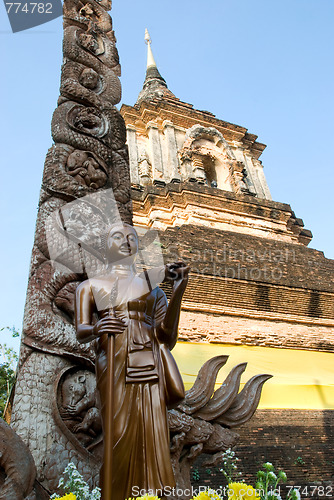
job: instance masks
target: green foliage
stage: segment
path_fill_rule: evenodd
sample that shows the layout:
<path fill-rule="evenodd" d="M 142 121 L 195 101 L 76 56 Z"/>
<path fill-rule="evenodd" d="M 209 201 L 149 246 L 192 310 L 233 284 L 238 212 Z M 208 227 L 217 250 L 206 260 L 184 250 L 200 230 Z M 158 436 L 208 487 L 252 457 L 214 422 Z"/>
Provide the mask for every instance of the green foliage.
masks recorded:
<path fill-rule="evenodd" d="M 256 489 L 260 491 L 260 496 L 261 500 L 274 499 L 279 498 L 275 493 L 280 482 L 287 482 L 287 477 L 284 471 L 275 472 L 275 469 L 272 463 L 267 462 L 263 464 L 263 470 L 258 471 L 257 478 Z"/>
<path fill-rule="evenodd" d="M 194 481 L 199 481 L 200 479 L 200 474 L 198 469 L 197 468 L 193 470 L 192 475 Z"/>
<path fill-rule="evenodd" d="M 299 466 L 305 465 L 305 462 L 301 456 L 298 456 L 294 462 L 295 465 L 301 465 Z"/>
<path fill-rule="evenodd" d="M 255 485 L 256 497 L 260 500 L 282 500 L 280 493 L 279 483 L 287 483 L 287 476 L 285 472 L 281 470 L 275 472 L 275 468 L 272 463 L 267 462 L 262 465 L 262 470 L 257 471 L 257 481 Z M 230 489 L 232 485 L 243 485 L 246 489 L 251 488 L 243 483 L 238 483 L 234 478 L 241 474 L 237 470 L 237 463 L 239 460 L 231 449 L 228 449 L 223 456 L 223 467 L 221 470 L 228 483 Z M 286 500 L 300 500 L 300 495 L 298 489 L 293 488 L 289 488 Z M 248 497 L 245 494 L 245 499 Z"/>
<path fill-rule="evenodd" d="M 285 483 L 287 480 L 287 476 L 285 472 L 281 470 L 276 472 L 274 467 L 272 463 L 267 462 L 262 466 L 264 470 L 258 471 L 257 476 L 258 480 L 255 487 L 259 491 L 261 500 L 283 500 L 279 493 L 279 489 L 278 486 L 280 482 Z M 286 500 L 300 500 L 300 495 L 298 490 L 290 488 Z"/>
<path fill-rule="evenodd" d="M 0 416 L 3 416 L 6 405 L 12 388 L 15 382 L 16 374 L 16 367 L 18 360 L 18 356 L 16 352 L 13 348 L 9 347 L 5 343 L 0 345 Z M 11 334 L 12 338 L 19 337 L 19 332 L 14 328 L 4 327 L 0 329 L 0 333 L 7 329 Z"/>

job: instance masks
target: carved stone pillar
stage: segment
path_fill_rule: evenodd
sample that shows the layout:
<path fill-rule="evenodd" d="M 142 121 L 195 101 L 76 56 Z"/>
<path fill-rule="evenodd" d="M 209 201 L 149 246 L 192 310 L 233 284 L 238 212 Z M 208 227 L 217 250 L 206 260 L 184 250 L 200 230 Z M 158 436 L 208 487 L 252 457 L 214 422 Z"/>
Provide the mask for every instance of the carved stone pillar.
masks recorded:
<path fill-rule="evenodd" d="M 203 184 L 207 183 L 205 171 L 203 163 L 203 159 L 202 155 L 194 153 L 193 153 L 192 157 L 193 173 L 194 177 L 198 183 Z"/>
<path fill-rule="evenodd" d="M 107 11 L 112 3 L 105 0 L 84 5 L 78 0 L 64 0 L 64 54 L 58 105 L 53 116 L 51 128 L 54 143 L 46 155 L 27 294 L 18 374 L 14 399 L 11 426 L 31 450 L 37 469 L 37 479 L 50 491 L 55 491 L 61 474 L 68 463 L 73 461 L 84 478 L 93 486 L 98 481 L 102 449 L 101 429 L 96 428 L 96 395 L 90 380 L 94 380 L 94 352 L 91 344 L 78 344 L 74 325 L 74 296 L 76 288 L 84 278 L 84 273 L 57 266 L 51 259 L 47 243 L 46 220 L 70 201 L 106 190 L 112 189 L 123 222 L 132 223 L 131 188 L 125 122 L 115 106 L 119 101 L 121 94 L 119 58 L 111 19 Z"/>
<path fill-rule="evenodd" d="M 259 178 L 257 170 L 255 167 L 252 157 L 248 154 L 244 152 L 244 156 L 246 164 L 251 175 L 252 180 L 256 193 L 259 198 L 264 198 L 266 197 Z"/>
<path fill-rule="evenodd" d="M 132 125 L 128 124 L 127 127 L 127 139 L 129 155 L 130 172 L 131 184 L 135 186 L 139 186 L 140 182 L 139 178 L 138 163 L 138 150 L 137 145 L 136 128 Z"/>
<path fill-rule="evenodd" d="M 244 167 L 244 181 L 251 195 L 256 196 L 257 194 L 253 179 L 254 175 L 254 169 L 253 165 L 250 166 L 245 160 L 242 149 L 241 150 L 242 145 L 239 143 L 235 143 L 234 147 L 233 148 L 233 152 L 237 160 L 243 163 Z"/>
<path fill-rule="evenodd" d="M 149 161 L 147 157 L 148 156 L 144 156 L 139 159 L 138 168 L 140 179 L 140 185 L 145 186 L 146 186 L 152 183 L 152 166 Z"/>
<path fill-rule="evenodd" d="M 271 200 L 272 199 L 270 191 L 263 171 L 263 166 L 260 160 L 253 160 L 258 177 L 262 190 L 264 194 L 264 198 L 267 199 Z"/>
<path fill-rule="evenodd" d="M 231 165 L 230 170 L 231 168 L 232 185 L 234 185 L 235 191 L 236 193 L 241 194 L 249 194 L 249 191 L 247 186 L 244 180 L 244 166 L 243 162 L 235 160 L 231 162 Z"/>
<path fill-rule="evenodd" d="M 150 147 L 152 164 L 153 170 L 153 180 L 157 178 L 159 179 L 164 177 L 164 172 L 162 155 L 161 148 L 160 140 L 159 131 L 157 124 L 151 121 L 147 124 L 147 128 L 149 139 L 149 143 Z"/>
<path fill-rule="evenodd" d="M 165 172 L 166 178 L 172 182 L 181 182 L 181 177 L 179 171 L 179 165 L 177 148 L 175 136 L 175 131 L 174 126 L 172 122 L 166 119 L 163 124 L 165 136 L 167 140 L 168 159 L 168 163 L 167 167 L 169 172 Z"/>

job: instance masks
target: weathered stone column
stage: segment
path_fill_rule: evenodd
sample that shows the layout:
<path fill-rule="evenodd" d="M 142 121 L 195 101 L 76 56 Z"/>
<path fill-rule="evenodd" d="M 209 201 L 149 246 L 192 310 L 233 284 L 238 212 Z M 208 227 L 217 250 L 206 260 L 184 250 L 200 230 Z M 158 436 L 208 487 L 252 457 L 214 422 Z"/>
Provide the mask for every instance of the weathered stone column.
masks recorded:
<path fill-rule="evenodd" d="M 138 168 L 138 150 L 137 145 L 136 128 L 131 125 L 127 125 L 127 140 L 128 144 L 129 156 L 130 172 L 131 184 L 136 186 L 140 185 L 139 173 Z"/>
<path fill-rule="evenodd" d="M 206 182 L 206 177 L 205 170 L 203 164 L 203 160 L 202 155 L 194 153 L 192 153 L 192 155 L 193 175 L 197 182 L 201 184 L 205 184 Z"/>
<path fill-rule="evenodd" d="M 253 165 L 246 161 L 245 162 L 245 157 L 241 148 L 242 148 L 242 144 L 240 143 L 235 143 L 233 148 L 233 152 L 237 160 L 243 163 L 244 163 L 244 165 L 245 171 L 247 175 L 247 179 L 245 181 L 249 190 L 253 195 L 257 194 L 254 183 L 254 169 Z"/>
<path fill-rule="evenodd" d="M 51 126 L 54 144 L 47 153 L 41 190 L 25 310 L 19 369 L 13 407 L 12 426 L 28 446 L 35 460 L 38 480 L 50 491 L 54 491 L 66 465 L 73 460 L 86 480 L 94 484 L 98 478 L 101 456 L 101 427 L 95 394 L 94 353 L 90 345 L 77 343 L 73 320 L 74 293 L 77 285 L 87 276 L 56 267 L 49 259 L 45 228 L 45 222 L 52 213 L 75 199 L 107 189 L 112 189 L 122 219 L 130 224 L 132 219 L 129 166 L 125 123 L 115 105 L 121 98 L 120 69 L 111 18 L 106 11 L 112 6 L 108 0 L 80 2 L 76 0 L 64 0 L 64 62 L 62 67 L 60 95 Z"/>
<path fill-rule="evenodd" d="M 249 155 L 245 152 L 244 154 L 245 162 L 251 175 L 252 180 L 256 191 L 257 196 L 260 198 L 264 198 L 266 197 L 259 178 L 258 175 L 257 170 L 254 165 L 251 156 Z"/>
<path fill-rule="evenodd" d="M 178 154 L 175 135 L 175 131 L 173 123 L 168 120 L 163 121 L 164 132 L 167 140 L 168 158 L 168 163 L 167 167 L 169 171 L 165 174 L 169 181 L 174 182 L 180 182 L 181 178 L 179 171 L 179 165 Z"/>
<path fill-rule="evenodd" d="M 153 171 L 153 179 L 160 178 L 157 172 L 161 173 L 161 177 L 163 177 L 164 171 L 163 166 L 163 162 L 160 142 L 159 131 L 157 124 L 151 121 L 147 125 L 148 134 L 149 138 L 149 142 L 150 148 Z"/>
<path fill-rule="evenodd" d="M 272 199 L 271 195 L 265 176 L 263 171 L 263 167 L 262 163 L 258 160 L 253 160 L 254 165 L 255 163 L 255 168 L 261 185 L 265 198 L 270 200 Z"/>

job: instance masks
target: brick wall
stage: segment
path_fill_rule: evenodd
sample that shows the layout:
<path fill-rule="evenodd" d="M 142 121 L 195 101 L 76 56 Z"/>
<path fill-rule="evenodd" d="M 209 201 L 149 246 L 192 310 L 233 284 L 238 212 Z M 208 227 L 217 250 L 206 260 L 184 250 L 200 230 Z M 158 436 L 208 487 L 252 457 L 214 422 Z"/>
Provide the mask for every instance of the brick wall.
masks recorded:
<path fill-rule="evenodd" d="M 190 225 L 185 225 L 180 228 L 169 228 L 159 235 L 168 259 L 178 255 L 190 263 L 193 269 L 204 275 L 215 275 L 258 283 L 263 283 L 304 289 L 316 292 L 322 292 L 334 293 L 334 260 L 326 259 L 322 252 L 298 244 L 286 243 L 264 238 L 226 231 L 219 231 L 205 227 Z M 259 298 L 259 304 L 269 304 L 263 291 Z M 314 295 L 310 308 L 317 311 L 317 300 Z M 259 276 L 258 270 L 262 271 Z"/>
<path fill-rule="evenodd" d="M 251 421 L 236 430 L 240 435 L 240 444 L 235 447 L 236 456 L 240 459 L 239 469 L 242 473 L 242 479 L 250 484 L 255 485 L 256 473 L 266 461 L 271 462 L 277 470 L 282 469 L 287 473 L 289 485 L 324 485 L 328 495 L 321 495 L 317 489 L 312 498 L 334 498 L 334 411 L 294 410 L 257 410 Z M 218 466 L 209 468 L 202 466 L 203 458 L 194 463 L 193 471 L 198 471 L 200 477 L 198 481 L 193 480 L 193 486 L 201 484 L 208 485 L 217 488 L 224 483 Z M 302 499 L 311 498 L 311 489 L 308 489 L 308 495 L 302 495 Z"/>

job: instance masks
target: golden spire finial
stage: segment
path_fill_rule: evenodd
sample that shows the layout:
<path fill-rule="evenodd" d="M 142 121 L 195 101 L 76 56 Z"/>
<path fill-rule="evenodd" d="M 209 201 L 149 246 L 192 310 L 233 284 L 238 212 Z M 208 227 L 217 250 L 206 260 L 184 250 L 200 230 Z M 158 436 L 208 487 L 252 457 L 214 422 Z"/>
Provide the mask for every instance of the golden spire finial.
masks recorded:
<path fill-rule="evenodd" d="M 151 46 L 152 41 L 147 28 L 145 30 L 145 43 L 146 43 L 148 47 L 147 56 L 147 68 L 152 67 L 157 67 L 156 64 L 152 51 Z"/>

